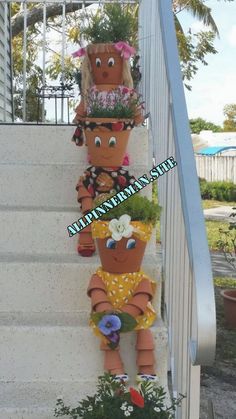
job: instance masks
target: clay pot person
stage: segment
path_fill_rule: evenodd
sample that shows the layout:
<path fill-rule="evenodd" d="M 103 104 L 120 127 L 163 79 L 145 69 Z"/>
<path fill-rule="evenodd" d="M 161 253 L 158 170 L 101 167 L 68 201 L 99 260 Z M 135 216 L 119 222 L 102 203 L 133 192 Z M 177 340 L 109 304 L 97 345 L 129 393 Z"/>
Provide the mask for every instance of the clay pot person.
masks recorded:
<path fill-rule="evenodd" d="M 138 370 L 137 381 L 142 381 L 146 380 L 157 381 L 157 377 L 155 373 L 154 340 L 150 329 L 156 317 L 155 311 L 151 303 L 155 292 L 155 282 L 146 275 L 141 269 L 141 265 L 145 250 L 146 245 L 153 229 L 153 224 L 146 219 L 145 222 L 139 220 L 131 221 L 131 217 L 127 214 L 124 214 L 118 218 L 107 221 L 95 221 L 92 225 L 92 235 L 96 240 L 101 261 L 101 265 L 91 278 L 88 289 L 88 295 L 91 299 L 92 313 L 104 313 L 104 315 L 119 313 L 127 313 L 135 319 L 137 323 L 135 329 L 137 333 L 137 340 L 136 344 L 137 356 L 137 366 Z M 95 333 L 102 338 L 101 349 L 104 353 L 104 369 L 117 377 L 117 379 L 128 380 L 118 347 L 114 350 L 112 350 L 97 325 L 91 319 L 91 325 Z M 153 212 L 158 212 L 154 204 L 142 197 L 136 198 L 143 200 L 143 205 L 154 205 Z"/>

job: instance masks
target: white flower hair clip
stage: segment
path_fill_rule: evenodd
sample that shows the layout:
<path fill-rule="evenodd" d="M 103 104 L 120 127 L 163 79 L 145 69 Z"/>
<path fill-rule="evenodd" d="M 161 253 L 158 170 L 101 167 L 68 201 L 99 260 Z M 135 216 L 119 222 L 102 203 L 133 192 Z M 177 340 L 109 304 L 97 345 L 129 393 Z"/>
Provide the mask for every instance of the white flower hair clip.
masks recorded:
<path fill-rule="evenodd" d="M 131 224 L 130 226 L 131 217 L 129 215 L 125 214 L 118 219 L 112 219 L 109 223 L 108 227 L 112 234 L 111 237 L 116 241 L 120 241 L 123 237 L 127 238 L 131 238 L 134 228 Z"/>

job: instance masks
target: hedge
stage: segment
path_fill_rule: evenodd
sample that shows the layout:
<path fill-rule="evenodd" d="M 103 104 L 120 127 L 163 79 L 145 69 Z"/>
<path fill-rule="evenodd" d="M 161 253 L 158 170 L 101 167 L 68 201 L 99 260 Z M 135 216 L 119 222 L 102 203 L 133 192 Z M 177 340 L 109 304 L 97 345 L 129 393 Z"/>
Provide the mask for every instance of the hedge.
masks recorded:
<path fill-rule="evenodd" d="M 207 182 L 205 179 L 199 178 L 201 195 L 202 199 L 212 199 L 220 201 L 225 201 L 229 202 L 236 201 L 236 186 L 233 182 L 219 181 L 211 182 Z"/>

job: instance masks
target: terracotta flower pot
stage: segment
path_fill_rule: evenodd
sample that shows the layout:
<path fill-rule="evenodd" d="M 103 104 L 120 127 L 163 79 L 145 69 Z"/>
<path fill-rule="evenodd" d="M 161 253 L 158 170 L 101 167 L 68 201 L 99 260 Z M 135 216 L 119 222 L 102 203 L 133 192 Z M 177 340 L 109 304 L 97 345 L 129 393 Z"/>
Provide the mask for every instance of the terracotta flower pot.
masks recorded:
<path fill-rule="evenodd" d="M 236 329 L 236 289 L 227 289 L 229 290 L 225 290 L 221 291 L 221 295 L 223 296 L 224 302 L 224 308 L 226 324 L 231 328 Z"/>
<path fill-rule="evenodd" d="M 117 85 L 122 84 L 123 80 L 123 63 L 124 59 L 122 58 L 120 53 L 115 49 L 114 45 L 109 43 L 103 44 L 92 44 L 88 45 L 87 49 L 87 53 L 89 58 L 93 80 L 94 84 L 98 85 L 107 84 Z"/>
<path fill-rule="evenodd" d="M 120 241 L 116 242 L 116 248 L 114 249 L 107 247 L 107 238 L 103 239 L 96 239 L 98 250 L 100 257 L 103 270 L 110 272 L 119 274 L 126 273 L 139 272 L 142 262 L 147 242 L 141 240 L 136 237 L 132 236 L 132 238 L 136 240 L 136 244 L 135 248 L 131 249 L 127 249 L 127 243 L 129 239 L 123 237 Z"/>
<path fill-rule="evenodd" d="M 90 158 L 91 164 L 95 166 L 109 167 L 122 166 L 130 134 L 135 122 L 131 120 L 121 120 L 109 118 L 104 119 L 102 118 L 86 118 L 83 124 L 86 141 L 86 145 L 88 146 L 88 151 Z"/>

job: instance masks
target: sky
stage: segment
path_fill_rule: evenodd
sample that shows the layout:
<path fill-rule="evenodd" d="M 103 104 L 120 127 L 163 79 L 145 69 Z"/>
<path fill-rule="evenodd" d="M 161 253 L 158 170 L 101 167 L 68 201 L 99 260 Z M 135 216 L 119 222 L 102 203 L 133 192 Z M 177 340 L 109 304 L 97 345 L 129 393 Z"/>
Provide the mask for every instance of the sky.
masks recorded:
<path fill-rule="evenodd" d="M 216 39 L 214 46 L 218 52 L 216 55 L 210 54 L 207 57 L 208 66 L 199 65 L 199 70 L 192 81 L 192 92 L 186 91 L 186 98 L 189 116 L 191 118 L 201 117 L 207 120 L 221 125 L 224 119 L 223 108 L 226 104 L 232 103 L 236 103 L 236 1 L 230 2 L 212 0 L 205 2 L 212 10 L 212 14 L 220 33 L 220 39 Z M 190 27 L 194 30 L 198 30 L 202 28 L 199 22 L 187 13 L 183 12 L 179 16 L 181 23 L 186 30 Z"/>

